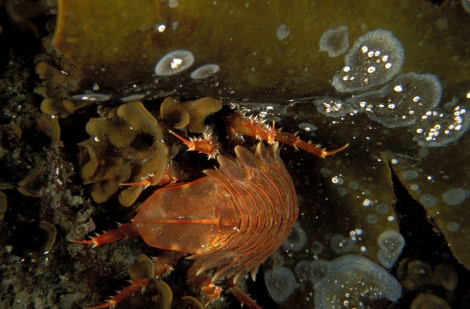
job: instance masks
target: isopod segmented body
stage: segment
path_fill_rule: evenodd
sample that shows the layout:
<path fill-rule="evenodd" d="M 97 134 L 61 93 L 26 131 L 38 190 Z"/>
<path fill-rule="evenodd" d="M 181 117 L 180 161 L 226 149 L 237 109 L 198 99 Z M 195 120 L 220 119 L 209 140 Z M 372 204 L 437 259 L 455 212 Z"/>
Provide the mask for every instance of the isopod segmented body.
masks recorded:
<path fill-rule="evenodd" d="M 298 215 L 298 204 L 295 189 L 291 178 L 279 156 L 279 148 L 277 142 L 266 148 L 260 141 L 254 153 L 241 146 L 235 146 L 236 159 L 230 159 L 220 154 L 217 158 L 219 168 L 204 171 L 207 176 L 189 183 L 176 185 L 160 189 L 145 202 L 137 216 L 132 220 L 146 243 L 154 247 L 192 254 L 191 258 L 195 260 L 196 273 L 200 274 L 215 267 L 216 271 L 212 278 L 213 283 L 223 278 L 228 279 L 232 278 L 235 285 L 240 276 L 249 273 L 255 274 L 258 268 L 270 255 L 276 251 L 287 237 Z"/>

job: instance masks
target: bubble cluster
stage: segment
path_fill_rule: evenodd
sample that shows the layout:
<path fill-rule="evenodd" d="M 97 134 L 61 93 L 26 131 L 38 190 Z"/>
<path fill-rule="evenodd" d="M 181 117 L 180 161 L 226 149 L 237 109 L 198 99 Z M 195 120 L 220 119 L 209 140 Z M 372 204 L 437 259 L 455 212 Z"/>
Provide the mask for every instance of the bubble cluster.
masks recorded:
<path fill-rule="evenodd" d="M 399 282 L 383 268 L 365 257 L 356 255 L 345 255 L 328 262 L 329 272 L 325 279 L 321 280 L 314 286 L 315 290 L 315 308 L 324 308 L 363 307 L 365 297 L 371 301 L 383 298 L 393 301 L 399 300 L 401 293 L 401 286 Z"/>
<path fill-rule="evenodd" d="M 405 240 L 403 236 L 399 232 L 392 230 L 382 232 L 378 237 L 377 242 L 380 248 L 380 249 L 377 253 L 377 258 L 380 264 L 387 268 L 390 268 L 394 265 L 401 253 L 405 244 Z"/>
<path fill-rule="evenodd" d="M 265 283 L 268 291 L 270 295 L 275 302 L 282 302 L 286 300 L 291 296 L 295 289 L 296 280 L 293 272 L 289 269 L 283 266 L 279 266 L 281 267 L 276 267 L 265 272 L 264 277 Z"/>
<path fill-rule="evenodd" d="M 319 45 L 321 51 L 327 51 L 330 57 L 336 57 L 346 52 L 349 47 L 349 38 L 348 27 L 344 25 L 337 28 L 325 31 L 320 40 Z"/>
<path fill-rule="evenodd" d="M 400 71 L 404 61 L 405 52 L 401 43 L 390 31 L 379 29 L 367 33 L 357 39 L 350 51 L 345 55 L 345 65 L 342 70 L 333 76 L 332 84 L 338 92 L 348 92 L 368 89 L 374 86 L 381 85 L 389 81 Z"/>
<path fill-rule="evenodd" d="M 430 74 L 418 74 L 413 72 L 399 75 L 393 82 L 388 84 L 379 90 L 369 92 L 354 96 L 350 99 L 346 101 L 359 110 L 367 114 L 369 118 L 380 123 L 386 127 L 393 128 L 407 126 L 416 123 L 422 115 L 439 104 L 442 94 L 442 87 L 440 82 L 436 75 Z"/>
<path fill-rule="evenodd" d="M 175 50 L 170 52 L 161 58 L 157 64 L 155 68 L 155 74 L 158 76 L 169 76 L 177 74 L 182 72 L 190 67 L 194 62 L 195 58 L 191 51 L 187 50 Z"/>
<path fill-rule="evenodd" d="M 414 135 L 413 140 L 417 141 L 420 146 L 429 147 L 440 147 L 456 141 L 470 128 L 470 114 L 467 108 L 460 106 L 454 106 L 450 112 L 445 112 L 441 110 L 429 110 L 422 114 L 417 123 L 411 128 Z"/>
<path fill-rule="evenodd" d="M 313 104 L 314 103 L 318 112 L 324 115 L 335 118 L 339 117 L 343 117 L 351 113 L 355 113 L 355 111 L 350 104 L 347 104 L 338 99 L 330 97 L 325 97 L 314 100 Z"/>
<path fill-rule="evenodd" d="M 220 69 L 219 65 L 215 64 L 207 64 L 198 68 L 192 72 L 191 71 L 190 78 L 198 80 L 207 78 L 219 72 L 221 70 Z"/>

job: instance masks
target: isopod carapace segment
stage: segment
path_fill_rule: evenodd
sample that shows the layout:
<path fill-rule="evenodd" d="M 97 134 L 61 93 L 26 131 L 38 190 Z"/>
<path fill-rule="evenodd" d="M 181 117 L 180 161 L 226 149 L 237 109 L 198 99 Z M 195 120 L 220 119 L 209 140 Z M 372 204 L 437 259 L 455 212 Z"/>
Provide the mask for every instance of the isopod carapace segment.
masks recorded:
<path fill-rule="evenodd" d="M 264 261 L 279 248 L 288 235 L 298 215 L 298 202 L 293 182 L 279 155 L 279 145 L 276 141 L 268 147 L 259 141 L 253 153 L 242 146 L 236 146 L 234 150 L 236 157 L 232 159 L 221 155 L 217 156 L 219 168 L 204 170 L 206 176 L 192 182 L 172 185 L 159 189 L 143 203 L 139 212 L 130 223 L 88 240 L 75 242 L 97 246 L 108 242 L 140 235 L 148 245 L 155 247 L 188 254 L 188 258 L 194 260 L 188 279 L 196 284 L 210 297 L 209 302 L 217 298 L 220 294 L 221 289 L 217 284 L 225 280 L 235 296 L 248 307 L 259 308 L 253 300 L 239 289 L 237 284 L 240 277 L 249 273 L 253 276 Z M 112 306 L 122 299 L 119 293 L 103 306 Z M 214 270 L 213 276 L 209 276 L 209 270 Z"/>

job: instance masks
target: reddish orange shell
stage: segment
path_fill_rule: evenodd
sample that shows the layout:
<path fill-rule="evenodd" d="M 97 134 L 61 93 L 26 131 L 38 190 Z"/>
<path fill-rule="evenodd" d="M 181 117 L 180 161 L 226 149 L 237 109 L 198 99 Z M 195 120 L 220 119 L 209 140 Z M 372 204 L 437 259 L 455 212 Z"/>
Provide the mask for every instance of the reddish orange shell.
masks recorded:
<path fill-rule="evenodd" d="M 198 260 L 198 274 L 214 267 L 218 270 L 211 279 L 215 282 L 219 278 L 234 278 L 235 282 L 240 275 L 256 271 L 259 265 L 278 249 L 289 233 L 298 215 L 298 204 L 295 189 L 291 178 L 279 156 L 279 150 L 277 142 L 267 148 L 260 142 L 253 153 L 241 146 L 235 146 L 236 159 L 231 159 L 224 156 L 218 156 L 219 168 L 204 171 L 207 176 L 189 183 L 170 186 L 156 191 L 143 205 L 137 216 L 132 220 L 145 242 L 151 246 L 193 254 L 190 258 Z"/>

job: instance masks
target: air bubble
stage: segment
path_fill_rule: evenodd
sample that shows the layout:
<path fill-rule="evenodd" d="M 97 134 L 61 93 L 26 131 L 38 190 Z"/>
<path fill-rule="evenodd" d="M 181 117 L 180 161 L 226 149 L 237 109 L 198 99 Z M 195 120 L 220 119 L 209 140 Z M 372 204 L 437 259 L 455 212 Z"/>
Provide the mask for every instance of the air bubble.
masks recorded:
<path fill-rule="evenodd" d="M 191 71 L 190 77 L 193 79 L 199 80 L 200 79 L 204 79 L 213 75 L 219 72 L 221 70 L 220 69 L 219 65 L 215 64 L 207 64 L 198 68 L 192 72 Z"/>
<path fill-rule="evenodd" d="M 470 126 L 470 114 L 467 108 L 460 106 L 456 106 L 447 112 L 440 110 L 431 110 L 420 118 L 412 130 L 415 134 L 413 140 L 417 141 L 420 146 L 429 147 L 440 147 L 456 141 L 462 137 L 468 130 Z"/>
<path fill-rule="evenodd" d="M 390 268 L 394 265 L 401 253 L 405 244 L 405 240 L 403 236 L 397 231 L 389 230 L 390 231 L 385 231 L 380 234 L 377 240 L 380 249 L 377 253 L 377 258 L 380 264 L 387 268 Z"/>
<path fill-rule="evenodd" d="M 312 132 L 317 130 L 318 129 L 315 125 L 308 123 L 301 123 L 297 126 L 302 130 L 303 130 L 307 132 Z"/>
<path fill-rule="evenodd" d="M 334 29 L 330 29 L 324 32 L 321 38 L 319 43 L 320 51 L 327 51 L 330 57 L 336 57 L 346 52 L 349 47 L 349 39 L 348 26 L 343 25 Z"/>
<path fill-rule="evenodd" d="M 190 67 L 194 62 L 195 58 L 191 51 L 187 50 L 175 50 L 162 57 L 155 67 L 155 74 L 159 76 L 169 76 L 177 74 L 182 72 Z"/>
<path fill-rule="evenodd" d="M 315 104 L 316 108 L 319 113 L 329 117 L 337 118 L 338 117 L 342 117 L 355 112 L 353 108 L 352 108 L 350 104 L 345 103 L 338 99 L 327 97 L 316 99 L 313 103 Z"/>
<path fill-rule="evenodd" d="M 333 77 L 332 84 L 338 92 L 349 92 L 359 90 L 365 90 L 377 85 L 381 85 L 389 81 L 400 71 L 404 61 L 404 49 L 401 43 L 390 31 L 379 29 L 367 33 L 357 39 L 350 51 L 345 55 L 345 65 L 351 68 L 346 77 L 344 70 L 338 73 Z M 370 69 L 372 67 L 376 68 L 374 70 Z"/>
<path fill-rule="evenodd" d="M 466 199 L 467 195 L 466 191 L 462 188 L 453 188 L 448 190 L 442 194 L 442 200 L 447 204 L 453 206 L 460 204 Z"/>
<path fill-rule="evenodd" d="M 358 110 L 366 113 L 369 118 L 380 123 L 386 127 L 391 128 L 409 126 L 419 121 L 420 117 L 440 103 L 442 92 L 442 86 L 437 76 L 433 74 L 418 74 L 413 72 L 399 75 L 392 83 L 388 84 L 381 89 L 357 95 L 346 101 Z M 416 97 L 420 97 L 420 100 L 416 101 Z"/>

